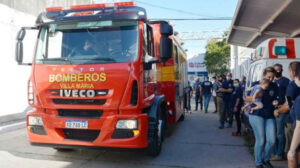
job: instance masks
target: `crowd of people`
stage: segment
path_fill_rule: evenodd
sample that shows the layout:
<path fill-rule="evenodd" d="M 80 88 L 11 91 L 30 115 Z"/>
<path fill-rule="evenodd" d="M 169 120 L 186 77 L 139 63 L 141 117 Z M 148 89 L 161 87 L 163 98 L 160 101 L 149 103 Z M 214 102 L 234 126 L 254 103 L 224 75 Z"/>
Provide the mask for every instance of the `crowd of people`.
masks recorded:
<path fill-rule="evenodd" d="M 300 162 L 300 74 L 300 62 L 290 62 L 288 69 L 291 81 L 282 75 L 283 69 L 282 64 L 275 64 L 274 66 L 265 68 L 262 74 L 262 79 L 252 83 L 251 87 L 246 89 L 246 78 L 244 75 L 241 80 L 237 79 L 232 80 L 232 74 L 230 73 L 216 77 L 212 77 L 211 82 L 207 76 L 204 81 L 196 80 L 193 87 L 190 86 L 190 96 L 195 92 L 195 111 L 197 111 L 199 102 L 201 111 L 204 105 L 204 113 L 208 113 L 208 108 L 211 96 L 213 100 L 215 109 L 214 113 L 218 113 L 219 119 L 219 129 L 231 128 L 233 123 L 234 117 L 237 125 L 237 131 L 232 133 L 233 136 L 241 136 L 241 114 L 245 112 L 249 113 L 249 122 L 252 128 L 255 138 L 254 152 L 256 167 L 261 168 L 271 168 L 273 167 L 270 161 L 280 161 L 288 158 L 288 163 L 290 168 L 296 168 Z M 189 104 L 188 111 L 191 112 L 191 107 Z"/>

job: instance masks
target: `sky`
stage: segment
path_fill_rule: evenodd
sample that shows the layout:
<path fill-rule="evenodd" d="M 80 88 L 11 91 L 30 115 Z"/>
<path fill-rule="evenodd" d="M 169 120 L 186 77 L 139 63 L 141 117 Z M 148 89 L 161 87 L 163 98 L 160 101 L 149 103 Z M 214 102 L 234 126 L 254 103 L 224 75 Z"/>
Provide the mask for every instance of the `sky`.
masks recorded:
<path fill-rule="evenodd" d="M 149 19 L 156 18 L 191 18 L 224 17 L 233 17 L 238 0 L 134 0 L 138 7 L 139 6 L 145 8 Z M 170 21 L 174 26 L 174 30 L 178 32 L 180 37 L 180 32 L 191 31 L 216 30 L 228 30 L 231 25 L 231 20 L 216 21 L 216 20 L 205 21 Z M 188 40 L 184 42 L 183 48 L 188 49 L 188 58 L 192 57 L 201 53 L 205 53 L 206 40 Z M 189 14 L 182 12 L 172 11 L 152 6 L 155 5 L 175 9 L 192 13 L 195 13 L 195 15 Z M 222 36 L 222 32 L 217 33 L 201 34 L 201 36 L 208 37 Z M 123 1 L 129 1 L 127 0 L 95 0 L 100 2 Z"/>

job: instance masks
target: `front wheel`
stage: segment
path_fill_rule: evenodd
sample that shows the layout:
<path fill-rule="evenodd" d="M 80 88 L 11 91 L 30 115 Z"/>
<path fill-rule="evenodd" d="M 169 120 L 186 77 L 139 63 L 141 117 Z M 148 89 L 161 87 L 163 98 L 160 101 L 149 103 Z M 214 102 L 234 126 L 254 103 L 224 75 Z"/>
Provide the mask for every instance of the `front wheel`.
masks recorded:
<path fill-rule="evenodd" d="M 149 130 L 150 140 L 147 149 L 147 155 L 154 157 L 158 156 L 160 154 L 162 146 L 162 143 L 164 138 L 165 126 L 166 122 L 161 115 L 159 112 L 160 116 L 153 124 L 149 123 Z"/>

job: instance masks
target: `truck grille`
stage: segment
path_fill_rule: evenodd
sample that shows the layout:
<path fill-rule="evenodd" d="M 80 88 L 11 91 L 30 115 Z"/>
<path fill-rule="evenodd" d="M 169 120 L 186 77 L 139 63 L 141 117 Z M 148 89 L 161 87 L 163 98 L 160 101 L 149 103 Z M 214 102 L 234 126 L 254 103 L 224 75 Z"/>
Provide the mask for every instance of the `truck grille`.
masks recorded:
<path fill-rule="evenodd" d="M 100 132 L 100 130 L 88 130 L 72 129 L 62 129 L 63 132 L 65 136 L 65 139 L 70 140 L 86 141 L 91 142 L 95 140 L 98 136 Z"/>
<path fill-rule="evenodd" d="M 102 116 L 103 112 L 102 110 L 89 110 L 73 109 L 59 109 L 58 111 L 58 115 L 59 117 L 74 118 L 93 118 L 91 119 L 100 118 Z"/>
<path fill-rule="evenodd" d="M 86 105 L 102 105 L 106 103 L 106 100 L 104 99 L 52 99 L 53 103 L 58 104 L 71 104 Z"/>

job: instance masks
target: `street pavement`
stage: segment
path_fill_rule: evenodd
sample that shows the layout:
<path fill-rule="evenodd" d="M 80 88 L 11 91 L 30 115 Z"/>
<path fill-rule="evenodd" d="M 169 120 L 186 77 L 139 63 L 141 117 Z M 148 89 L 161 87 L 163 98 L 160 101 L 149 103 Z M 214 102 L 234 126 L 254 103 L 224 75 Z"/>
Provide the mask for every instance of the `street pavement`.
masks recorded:
<path fill-rule="evenodd" d="M 65 152 L 59 152 L 51 148 L 43 147 L 38 147 L 29 145 L 25 128 L 13 130 L 0 134 L 0 168 L 14 168 L 18 167 L 27 168 L 85 168 L 112 167 L 117 168 L 121 167 L 140 168 L 160 167 L 175 168 L 250 168 L 255 167 L 253 157 L 251 156 L 243 138 L 239 137 L 232 137 L 231 134 L 236 128 L 218 130 L 218 118 L 217 114 L 212 113 L 213 108 L 212 102 L 208 114 L 198 111 L 191 114 L 186 114 L 186 120 L 170 127 L 169 135 L 164 142 L 162 152 L 158 157 L 154 158 L 146 156 L 144 151 L 140 150 L 123 150 L 101 149 L 81 149 Z M 287 167 L 283 161 L 281 166 L 275 166 L 281 168 Z"/>

